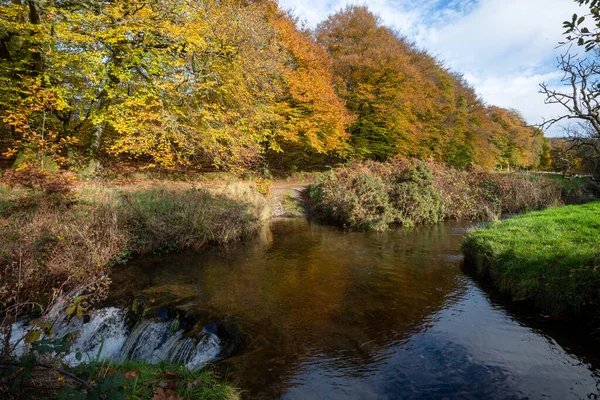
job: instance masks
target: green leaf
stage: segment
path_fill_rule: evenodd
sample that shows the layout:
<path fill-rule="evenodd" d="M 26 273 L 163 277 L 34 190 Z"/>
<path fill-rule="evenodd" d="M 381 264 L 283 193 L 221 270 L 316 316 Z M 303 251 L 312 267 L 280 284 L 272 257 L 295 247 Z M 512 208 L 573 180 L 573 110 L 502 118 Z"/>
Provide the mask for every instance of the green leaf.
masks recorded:
<path fill-rule="evenodd" d="M 109 391 L 114 389 L 118 389 L 125 381 L 125 378 L 123 374 L 119 373 L 116 373 L 112 376 L 106 377 L 105 379 L 100 386 L 102 392 L 105 393 Z"/>
<path fill-rule="evenodd" d="M 77 305 L 76 310 L 76 314 L 78 319 L 82 319 L 84 315 L 84 311 L 82 307 L 79 305 Z"/>
<path fill-rule="evenodd" d="M 25 337 L 25 342 L 29 344 L 36 342 L 38 340 L 39 340 L 41 333 L 41 331 L 36 329 L 37 330 L 33 330 L 29 331 Z"/>
<path fill-rule="evenodd" d="M 71 304 L 66 310 L 66 315 L 70 317 L 75 314 L 77 306 L 76 304 Z"/>

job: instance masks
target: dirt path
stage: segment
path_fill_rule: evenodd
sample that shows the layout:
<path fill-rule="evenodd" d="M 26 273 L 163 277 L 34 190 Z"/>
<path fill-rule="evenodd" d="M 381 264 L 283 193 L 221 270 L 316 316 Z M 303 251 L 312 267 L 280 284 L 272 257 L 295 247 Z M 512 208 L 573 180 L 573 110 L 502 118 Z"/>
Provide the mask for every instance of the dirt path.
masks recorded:
<path fill-rule="evenodd" d="M 302 193 L 308 188 L 309 184 L 279 184 L 275 183 L 272 188 L 271 201 L 271 214 L 272 218 L 299 217 L 304 217 L 304 208 L 302 204 Z"/>

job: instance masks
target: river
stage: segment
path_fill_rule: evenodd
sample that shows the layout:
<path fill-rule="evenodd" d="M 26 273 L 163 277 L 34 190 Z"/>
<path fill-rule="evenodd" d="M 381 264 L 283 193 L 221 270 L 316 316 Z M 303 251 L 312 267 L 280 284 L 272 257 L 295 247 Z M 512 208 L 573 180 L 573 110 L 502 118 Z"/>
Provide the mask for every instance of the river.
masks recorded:
<path fill-rule="evenodd" d="M 460 243 L 469 225 L 454 222 L 413 229 L 401 229 L 385 233 L 350 233 L 298 219 L 273 221 L 256 239 L 224 247 L 144 259 L 114 270 L 113 300 L 141 296 L 151 302 L 173 299 L 178 311 L 195 315 L 203 323 L 238 332 L 225 357 L 215 362 L 216 370 L 243 389 L 245 398 L 326 399 L 404 398 L 409 399 L 542 399 L 596 398 L 600 392 L 600 353 L 598 343 L 584 328 L 519 309 L 464 270 Z"/>

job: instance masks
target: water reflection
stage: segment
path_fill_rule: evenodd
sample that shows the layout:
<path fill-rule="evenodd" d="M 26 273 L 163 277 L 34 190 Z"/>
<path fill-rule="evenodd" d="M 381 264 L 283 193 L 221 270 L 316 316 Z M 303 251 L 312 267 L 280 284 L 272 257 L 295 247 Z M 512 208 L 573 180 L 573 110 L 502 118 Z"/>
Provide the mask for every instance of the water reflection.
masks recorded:
<path fill-rule="evenodd" d="M 251 398 L 543 398 L 586 398 L 597 391 L 593 354 L 583 360 L 564 350 L 560 345 L 505 310 L 501 303 L 492 301 L 461 269 L 460 242 L 466 229 L 457 222 L 413 230 L 400 230 L 383 234 L 345 233 L 301 220 L 277 221 L 255 241 L 220 249 L 152 259 L 131 265 L 117 273 L 114 278 L 119 296 L 128 291 L 154 295 L 166 293 L 185 300 L 183 307 L 198 312 L 210 311 L 242 329 L 251 339 L 240 354 L 222 362 L 221 367 L 231 369 Z M 590 353 L 587 348 L 576 350 L 578 354 Z"/>

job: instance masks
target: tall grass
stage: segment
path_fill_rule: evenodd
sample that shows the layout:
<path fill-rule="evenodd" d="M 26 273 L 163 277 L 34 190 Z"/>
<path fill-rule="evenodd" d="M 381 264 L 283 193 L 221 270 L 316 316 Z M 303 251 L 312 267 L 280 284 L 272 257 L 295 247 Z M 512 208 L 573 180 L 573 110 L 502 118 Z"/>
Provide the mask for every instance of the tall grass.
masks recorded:
<path fill-rule="evenodd" d="M 117 188 L 98 185 L 86 185 L 76 192 L 76 200 L 65 204 L 47 203 L 43 201 L 43 194 L 28 193 L 23 197 L 4 194 L 6 212 L 0 213 L 0 309 L 7 315 L 46 308 L 60 292 L 76 290 L 84 296 L 87 305 L 101 301 L 106 294 L 110 283 L 109 267 L 118 265 L 135 256 L 201 247 L 211 243 L 221 244 L 241 239 L 257 231 L 267 214 L 267 200 L 247 184 L 239 184 L 230 189 L 214 192 L 188 185 L 165 185 L 149 187 L 128 186 Z"/>

